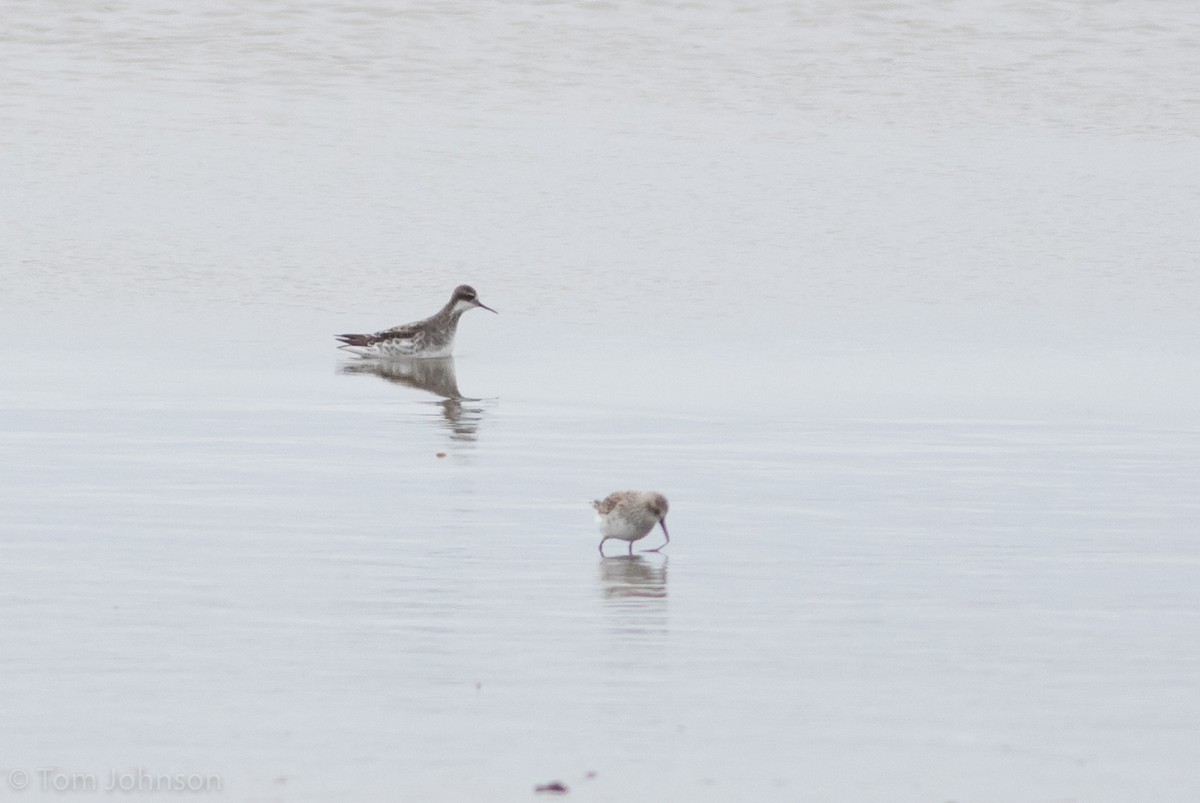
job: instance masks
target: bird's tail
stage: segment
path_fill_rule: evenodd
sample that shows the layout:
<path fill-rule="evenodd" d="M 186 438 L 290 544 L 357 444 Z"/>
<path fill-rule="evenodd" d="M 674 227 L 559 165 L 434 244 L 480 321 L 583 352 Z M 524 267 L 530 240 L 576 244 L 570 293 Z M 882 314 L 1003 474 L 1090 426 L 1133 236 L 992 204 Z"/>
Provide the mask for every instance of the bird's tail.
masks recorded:
<path fill-rule="evenodd" d="M 334 337 L 344 345 L 342 346 L 363 347 L 371 346 L 373 336 L 365 334 L 339 334 Z"/>

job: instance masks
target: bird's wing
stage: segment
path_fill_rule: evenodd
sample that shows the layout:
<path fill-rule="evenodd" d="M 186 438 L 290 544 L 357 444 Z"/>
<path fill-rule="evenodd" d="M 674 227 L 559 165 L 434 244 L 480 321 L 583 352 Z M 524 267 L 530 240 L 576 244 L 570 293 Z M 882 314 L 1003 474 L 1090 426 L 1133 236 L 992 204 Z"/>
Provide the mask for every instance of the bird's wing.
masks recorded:
<path fill-rule="evenodd" d="M 424 330 L 411 324 L 405 324 L 371 334 L 344 334 L 336 336 L 344 345 L 359 348 L 370 348 L 386 346 L 390 350 L 400 353 L 410 353 L 419 351 L 425 338 Z"/>
<path fill-rule="evenodd" d="M 409 324 L 405 324 L 374 334 L 375 342 L 381 344 L 387 344 L 394 350 L 404 353 L 420 351 L 426 336 L 425 329 Z"/>
<path fill-rule="evenodd" d="M 396 326 L 382 331 L 375 334 L 375 337 L 382 339 L 390 339 L 394 338 L 405 339 L 411 339 L 420 336 L 423 328 L 417 324 L 411 323 Z"/>

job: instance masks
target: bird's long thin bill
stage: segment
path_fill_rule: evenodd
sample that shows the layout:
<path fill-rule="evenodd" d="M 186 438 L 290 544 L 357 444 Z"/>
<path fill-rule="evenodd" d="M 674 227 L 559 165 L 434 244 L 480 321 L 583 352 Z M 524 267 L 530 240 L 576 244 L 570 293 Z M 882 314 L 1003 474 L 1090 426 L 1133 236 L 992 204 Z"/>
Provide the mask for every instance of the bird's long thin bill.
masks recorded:
<path fill-rule="evenodd" d="M 475 300 L 475 305 L 482 308 L 492 312 L 498 315 L 498 312 L 482 303 Z"/>

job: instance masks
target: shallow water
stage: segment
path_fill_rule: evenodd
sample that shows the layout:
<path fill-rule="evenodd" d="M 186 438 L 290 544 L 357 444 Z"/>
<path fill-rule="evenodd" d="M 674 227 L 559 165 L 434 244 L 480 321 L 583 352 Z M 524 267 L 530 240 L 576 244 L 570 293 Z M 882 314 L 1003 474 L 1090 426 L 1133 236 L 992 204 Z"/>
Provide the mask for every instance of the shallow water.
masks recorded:
<path fill-rule="evenodd" d="M 228 800 L 530 799 L 535 785 L 559 779 L 581 800 L 1192 800 L 1200 719 L 1200 481 L 1197 162 L 1197 13 L 1162 7 L 1150 21 L 1123 7 L 876 4 L 853 9 L 642 4 L 204 6 L 135 2 L 54 9 L 23 3 L 0 48 L 5 76 L 0 249 L 1 642 L 0 783 L 31 799 L 102 793 L 111 771 L 213 775 Z M 429 314 L 464 280 L 501 314 L 468 313 L 452 364 L 380 369 L 336 352 L 330 333 L 384 327 Z M 625 486 L 667 493 L 673 542 L 664 554 L 600 559 L 589 500 Z"/>

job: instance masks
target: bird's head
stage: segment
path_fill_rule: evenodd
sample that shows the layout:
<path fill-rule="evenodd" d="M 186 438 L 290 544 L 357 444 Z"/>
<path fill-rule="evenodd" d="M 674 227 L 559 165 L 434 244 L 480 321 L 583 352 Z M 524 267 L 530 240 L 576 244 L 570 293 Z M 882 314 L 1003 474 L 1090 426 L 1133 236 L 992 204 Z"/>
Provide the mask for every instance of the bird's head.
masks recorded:
<path fill-rule="evenodd" d="M 498 314 L 495 310 L 485 305 L 478 299 L 478 295 L 476 291 L 471 285 L 463 285 L 457 286 L 453 292 L 451 301 L 453 306 L 454 311 L 460 313 L 472 308 L 477 307 L 483 308 Z"/>

